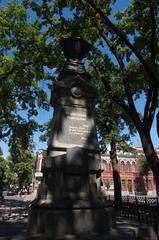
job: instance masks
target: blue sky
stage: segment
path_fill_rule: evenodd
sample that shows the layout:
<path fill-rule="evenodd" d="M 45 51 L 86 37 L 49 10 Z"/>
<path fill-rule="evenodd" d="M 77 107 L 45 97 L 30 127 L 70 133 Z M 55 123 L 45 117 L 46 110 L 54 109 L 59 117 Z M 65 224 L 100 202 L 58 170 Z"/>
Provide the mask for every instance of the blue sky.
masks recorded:
<path fill-rule="evenodd" d="M 40 110 L 38 111 L 39 113 L 36 119 L 40 124 L 43 124 L 47 122 L 53 115 L 53 108 L 50 108 L 50 111 L 48 112 L 44 110 Z M 117 0 L 117 1 L 114 7 L 113 8 L 113 13 L 119 10 L 121 11 L 125 9 L 131 1 L 132 0 Z M 34 134 L 35 152 L 39 149 L 46 149 L 47 147 L 47 143 L 45 143 L 39 142 L 39 139 L 40 133 L 36 133 Z M 157 147 L 159 147 L 159 139 L 157 135 L 156 126 L 156 119 L 154 119 L 154 121 L 151 132 L 152 137 L 154 146 Z M 141 146 L 140 138 L 139 137 L 137 133 L 135 136 L 131 138 L 132 144 L 134 146 Z M 141 113 L 144 102 L 144 98 L 142 94 L 141 97 L 136 103 L 137 108 Z M 0 145 L 3 151 L 4 156 L 5 158 L 8 154 L 8 147 L 6 143 L 2 142 L 0 142 Z M 4 6 L 7 4 L 5 3 L 10 1 L 2 1 L 4 0 L 0 1 L 0 6 L 1 4 Z M 69 17 L 69 11 L 65 11 L 65 16 Z M 47 89 L 48 96 L 49 94 L 50 96 L 50 91 L 49 93 Z M 112 16 L 111 19 L 113 20 Z"/>

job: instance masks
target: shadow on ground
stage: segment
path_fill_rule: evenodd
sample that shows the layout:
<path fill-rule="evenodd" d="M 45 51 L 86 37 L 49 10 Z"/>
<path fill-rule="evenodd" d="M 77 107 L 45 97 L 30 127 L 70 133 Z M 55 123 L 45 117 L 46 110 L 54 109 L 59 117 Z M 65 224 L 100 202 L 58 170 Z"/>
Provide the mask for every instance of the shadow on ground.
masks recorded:
<path fill-rule="evenodd" d="M 28 209 L 29 205 L 32 202 L 27 200 L 15 198 L 13 199 L 6 199 L 0 202 L 0 208 L 3 213 L 5 212 L 6 216 L 9 216 L 9 217 L 5 219 L 4 217 L 4 220 L 0 214 L 0 240 L 54 240 L 54 237 L 50 237 L 37 235 L 30 235 L 26 232 L 27 226 L 27 220 L 28 222 L 27 214 L 23 217 L 19 218 L 18 215 L 15 218 L 8 215 L 11 215 L 7 212 L 10 207 L 13 211 L 12 214 L 16 212 L 18 208 L 21 208 Z M 134 236 L 134 229 L 137 228 L 138 223 L 136 222 L 131 222 L 127 219 L 123 218 L 117 218 L 117 223 L 115 228 L 111 229 L 111 231 L 106 234 L 102 235 L 78 235 L 80 236 L 67 235 L 61 238 L 56 238 L 56 240 L 109 240 L 132 240 L 136 239 Z"/>
<path fill-rule="evenodd" d="M 24 199 L 19 199 L 18 196 L 16 200 L 16 198 L 9 198 L 2 200 L 0 200 L 0 207 L 4 206 L 9 207 L 26 207 L 30 205 L 31 201 L 24 201 Z"/>
<path fill-rule="evenodd" d="M 12 236 L 22 234 L 26 232 L 27 224 L 27 220 L 22 220 L 24 221 L 20 220 L 22 221 L 0 221 L 0 240 L 1 238 L 1 237 L 5 237 L 6 239 L 8 238 L 9 240 L 11 236 L 12 238 Z"/>
<path fill-rule="evenodd" d="M 71 235 L 67 235 L 63 237 L 59 238 L 61 237 L 56 238 L 56 240 L 109 240 L 135 240 L 135 239 L 130 223 L 125 220 L 121 219 L 118 219 L 116 228 L 112 229 L 111 231 L 106 234 L 102 235 L 97 234 L 99 235 L 94 234 L 90 235 L 81 235 L 77 236 Z M 27 223 L 27 219 L 26 219 L 22 221 L 10 222 L 0 222 L 0 240 L 54 240 L 54 237 L 50 237 L 37 235 L 29 235 L 26 233 Z M 135 227 L 137 226 L 132 226 Z"/>

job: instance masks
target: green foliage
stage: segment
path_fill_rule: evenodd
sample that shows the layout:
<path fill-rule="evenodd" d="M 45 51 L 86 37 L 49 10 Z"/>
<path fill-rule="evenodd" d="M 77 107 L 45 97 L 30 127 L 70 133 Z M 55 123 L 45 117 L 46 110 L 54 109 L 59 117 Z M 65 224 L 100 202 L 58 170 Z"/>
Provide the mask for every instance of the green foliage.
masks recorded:
<path fill-rule="evenodd" d="M 2 139 L 10 134 L 15 125 L 24 123 L 29 126 L 33 124 L 32 116 L 37 116 L 39 107 L 48 110 L 49 104 L 47 97 L 47 90 L 54 78 L 52 69 L 55 67 L 54 61 L 59 55 L 55 54 L 52 43 L 52 40 L 49 40 L 49 34 L 46 29 L 41 28 L 43 24 L 37 19 L 31 21 L 26 8 L 20 3 L 10 1 L 6 7 L 1 7 L 0 16 L 0 83 L 0 96 L 1 100 L 0 107 L 0 138 Z"/>
<path fill-rule="evenodd" d="M 3 186 L 9 188 L 12 186 L 14 186 L 14 187 L 18 185 L 18 181 L 16 173 L 14 171 L 14 166 L 13 162 L 12 162 L 10 157 L 9 156 L 6 160 L 5 158 L 5 166 L 4 173 Z"/>
<path fill-rule="evenodd" d="M 9 142 L 10 150 L 10 154 L 11 168 L 14 173 L 17 177 L 19 188 L 20 190 L 24 185 L 27 189 L 28 188 L 32 180 L 32 174 L 35 167 L 35 158 L 33 155 L 32 150 L 33 146 L 32 139 L 32 132 L 30 127 L 28 127 L 28 124 L 23 124 L 21 125 L 17 125 L 11 137 Z"/>
<path fill-rule="evenodd" d="M 5 171 L 6 163 L 5 164 L 5 160 L 1 155 L 0 160 L 0 168 L 1 174 L 0 174 L 2 177 L 2 172 Z"/>
<path fill-rule="evenodd" d="M 48 122 L 43 125 L 42 129 L 43 133 L 40 137 L 40 141 L 43 142 L 48 142 L 49 136 L 50 136 L 51 128 L 52 119 L 51 118 Z"/>
<path fill-rule="evenodd" d="M 8 159 L 4 159 L 3 157 L 3 153 L 1 149 L 0 150 L 0 190 L 4 190 L 3 189 L 5 186 L 8 187 L 13 184 L 14 185 L 16 185 L 17 181 L 17 179 L 13 171 L 12 164 L 12 162 Z"/>
<path fill-rule="evenodd" d="M 17 176 L 17 180 L 19 187 L 19 189 L 21 189 L 26 186 L 27 190 L 32 182 L 32 177 L 33 171 L 35 168 L 35 158 L 30 150 L 22 150 L 18 153 L 20 154 L 15 158 L 15 154 L 13 155 L 11 154 L 10 158 L 13 164 L 12 165 L 12 171 L 14 174 L 14 176 Z M 14 181 L 14 179 L 10 179 L 13 181 Z M 12 178 L 12 176 L 7 176 L 10 177 Z"/>
<path fill-rule="evenodd" d="M 126 150 L 128 147 L 128 143 L 130 140 L 130 136 L 134 134 L 135 130 L 131 120 L 123 111 L 122 108 L 117 108 L 115 104 L 111 101 L 110 101 L 109 97 L 106 92 L 104 87 L 102 83 L 101 86 L 98 82 L 98 79 L 96 79 L 100 94 L 101 94 L 98 100 L 97 108 L 96 109 L 96 113 L 97 127 L 100 138 L 100 144 L 103 151 L 112 140 L 113 139 L 116 143 L 118 151 L 119 150 Z M 128 129 L 126 134 L 126 131 L 123 130 Z"/>

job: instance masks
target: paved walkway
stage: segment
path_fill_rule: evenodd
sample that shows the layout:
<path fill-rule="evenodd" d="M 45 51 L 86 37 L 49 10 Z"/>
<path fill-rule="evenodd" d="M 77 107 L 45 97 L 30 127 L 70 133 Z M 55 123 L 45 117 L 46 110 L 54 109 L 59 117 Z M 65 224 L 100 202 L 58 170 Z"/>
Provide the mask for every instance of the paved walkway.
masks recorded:
<path fill-rule="evenodd" d="M 133 240 L 137 239 L 138 233 L 138 231 L 140 227 L 139 223 L 131 221 L 125 218 L 117 217 L 116 226 L 113 228 L 111 230 L 108 234 L 102 235 L 91 235 L 80 236 L 66 235 L 65 237 L 61 238 L 51 238 L 38 235 L 31 235 L 31 236 L 26 232 L 27 226 L 27 214 L 19 214 L 21 215 L 15 214 L 13 218 L 13 212 L 17 210 L 17 209 L 21 207 L 22 208 L 28 206 L 33 198 L 33 196 L 28 198 L 28 200 L 26 196 L 25 200 L 20 198 L 16 196 L 15 198 L 6 199 L 2 202 L 1 200 L 0 205 L 0 209 L 4 211 L 7 209 L 13 208 L 11 209 L 14 210 L 11 215 L 8 209 L 6 213 L 6 218 L 3 219 L 0 214 L 0 240 L 54 240 L 52 239 L 61 240 L 115 240 Z M 148 235 L 149 235 L 146 231 L 147 226 L 143 225 L 142 224 L 141 229 L 144 229 L 144 238 L 139 238 L 141 239 L 149 239 L 158 240 L 153 237 L 154 238 L 150 238 Z M 146 238 L 145 238 L 145 234 L 147 235 Z"/>
<path fill-rule="evenodd" d="M 11 221 L 0 223 L 0 240 L 52 240 L 55 238 L 46 237 L 38 235 L 31 235 L 31 236 L 26 233 L 27 221 L 28 220 L 24 220 L 22 221 L 17 221 L 15 222 Z M 119 226 L 123 224 L 123 220 L 119 219 L 116 228 L 112 229 L 110 233 L 103 235 L 83 235 L 77 236 L 69 235 L 64 236 L 66 237 L 59 238 L 61 237 L 57 237 L 54 239 L 61 240 L 108 240 L 106 239 L 115 240 L 134 240 L 136 239 L 134 235 L 134 233 L 132 227 L 131 228 L 127 222 L 127 226 Z"/>

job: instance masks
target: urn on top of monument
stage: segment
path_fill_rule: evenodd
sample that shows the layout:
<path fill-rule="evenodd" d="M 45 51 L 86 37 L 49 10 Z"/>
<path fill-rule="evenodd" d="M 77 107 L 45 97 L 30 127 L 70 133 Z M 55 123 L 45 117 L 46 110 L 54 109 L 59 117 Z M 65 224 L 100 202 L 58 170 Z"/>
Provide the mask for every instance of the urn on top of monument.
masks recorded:
<path fill-rule="evenodd" d="M 60 43 L 63 49 L 65 57 L 68 59 L 81 60 L 82 60 L 89 51 L 91 47 L 91 46 L 88 42 L 84 40 L 79 37 L 77 37 L 71 36 L 71 37 L 63 39 L 62 39 Z"/>

